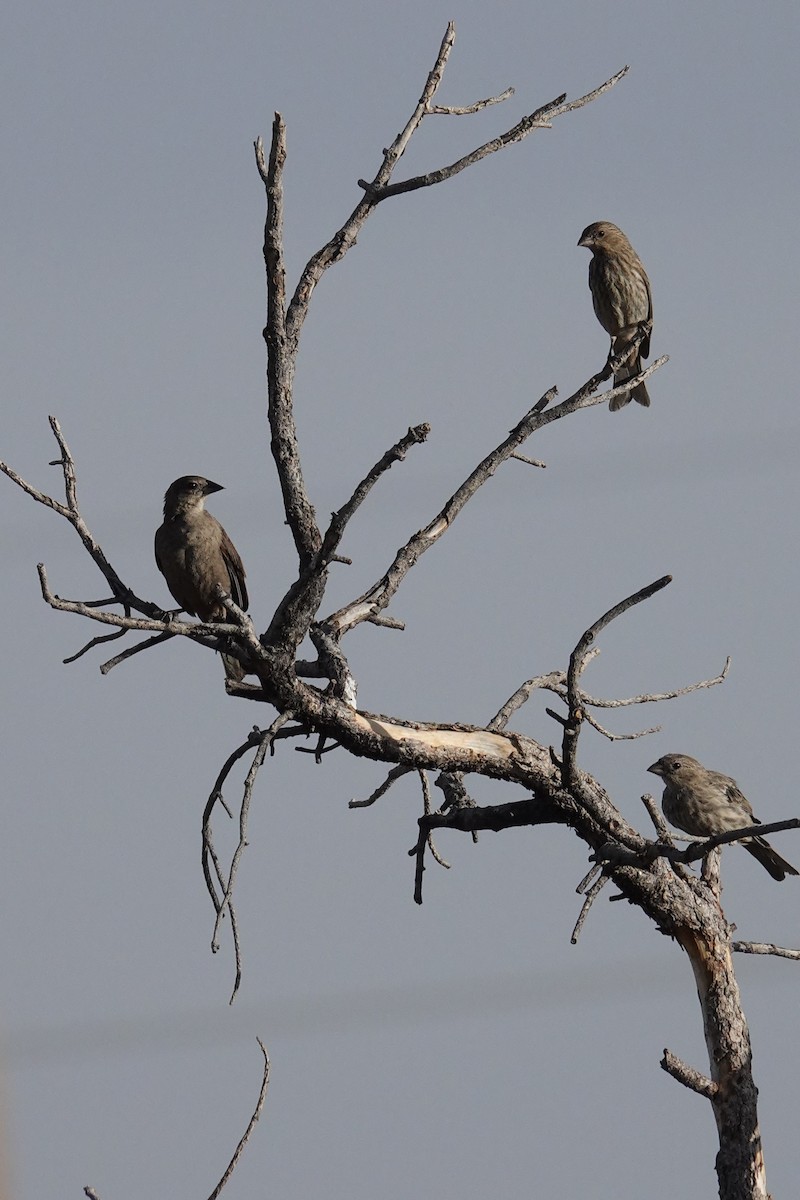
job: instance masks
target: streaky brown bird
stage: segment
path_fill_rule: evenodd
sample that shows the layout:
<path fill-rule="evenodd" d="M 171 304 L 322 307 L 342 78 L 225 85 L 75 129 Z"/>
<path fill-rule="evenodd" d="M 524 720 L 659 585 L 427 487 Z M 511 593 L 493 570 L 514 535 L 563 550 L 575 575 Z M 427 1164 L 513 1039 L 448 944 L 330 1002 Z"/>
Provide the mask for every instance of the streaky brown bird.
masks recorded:
<path fill-rule="evenodd" d="M 155 534 L 155 559 L 173 597 L 181 609 L 203 621 L 228 621 L 228 615 L 217 593 L 220 586 L 240 608 L 246 610 L 248 606 L 245 572 L 240 556 L 221 523 L 205 509 L 205 497 L 224 488 L 202 476 L 188 475 L 176 479 L 167 490 L 164 499 L 164 521 Z M 226 677 L 239 682 L 245 673 L 241 664 L 234 656 L 222 654 Z"/>
<path fill-rule="evenodd" d="M 719 772 L 706 769 L 699 761 L 687 755 L 671 753 L 663 756 L 646 769 L 664 780 L 665 786 L 662 801 L 664 814 L 670 823 L 694 837 L 708 837 L 760 823 L 734 779 Z M 763 837 L 755 836 L 741 840 L 742 846 L 753 855 L 775 880 L 782 881 L 786 875 L 799 875 L 798 871 L 777 853 Z"/>
<path fill-rule="evenodd" d="M 589 282 L 595 314 L 601 325 L 611 337 L 611 354 L 620 354 L 645 323 L 648 327 L 638 347 L 629 355 L 614 375 L 614 385 L 621 384 L 641 371 L 641 359 L 650 355 L 650 327 L 652 323 L 652 301 L 650 284 L 646 271 L 626 235 L 613 223 L 605 221 L 591 223 L 581 235 L 577 246 L 589 248 L 592 254 L 589 269 Z M 632 398 L 645 407 L 651 404 L 645 384 L 641 383 L 628 393 L 611 399 L 609 405 L 610 411 L 616 411 L 629 403 Z"/>

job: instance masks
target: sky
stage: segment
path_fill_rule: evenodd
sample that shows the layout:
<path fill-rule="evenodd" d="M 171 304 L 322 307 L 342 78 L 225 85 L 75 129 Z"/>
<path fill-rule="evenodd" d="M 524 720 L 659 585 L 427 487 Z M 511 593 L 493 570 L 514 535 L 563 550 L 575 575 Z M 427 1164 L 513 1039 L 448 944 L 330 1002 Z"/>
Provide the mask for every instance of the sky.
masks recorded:
<path fill-rule="evenodd" d="M 651 409 L 597 407 L 551 425 L 525 447 L 547 470 L 507 463 L 406 579 L 391 608 L 405 633 L 361 626 L 345 643 L 364 708 L 410 719 L 484 723 L 525 678 L 564 666 L 582 631 L 616 601 L 668 572 L 675 582 L 608 628 L 584 680 L 593 695 L 622 696 L 681 687 L 733 665 L 724 685 L 652 708 L 610 713 L 617 733 L 662 724 L 651 737 L 611 743 L 586 729 L 578 758 L 645 834 L 646 765 L 672 750 L 736 777 L 762 821 L 795 816 L 798 437 L 794 351 L 798 312 L 797 5 L 730 2 L 399 3 L 94 3 L 10 0 L 0 36 L 4 226 L 0 456 L 36 485 L 60 495 L 47 414 L 56 414 L 75 457 L 83 515 L 117 570 L 138 594 L 169 604 L 151 549 L 166 486 L 181 473 L 201 473 L 226 486 L 211 502 L 246 563 L 254 620 L 262 630 L 295 572 L 265 427 L 263 193 L 251 146 L 280 110 L 287 124 L 285 240 L 290 290 L 307 258 L 339 228 L 416 103 L 450 18 L 458 36 L 438 99 L 460 105 L 515 87 L 511 100 L 470 117 L 427 117 L 398 168 L 397 179 L 445 165 L 563 92 L 579 97 L 628 64 L 631 73 L 607 95 L 444 184 L 381 204 L 347 257 L 318 284 L 302 337 L 294 400 L 306 480 L 321 521 L 409 425 L 429 420 L 431 437 L 383 478 L 350 526 L 323 608 L 326 613 L 363 591 L 547 388 L 567 396 L 604 364 L 608 340 L 592 314 L 581 229 L 602 218 L 624 228 L 648 269 L 654 296 L 653 353 L 670 359 L 650 380 Z M 284 744 L 259 775 L 236 897 L 245 964 L 235 1005 L 230 942 L 211 954 L 212 912 L 199 865 L 203 805 L 225 756 L 271 714 L 225 696 L 220 662 L 181 638 L 100 675 L 101 649 L 62 666 L 95 630 L 41 602 L 35 567 L 42 560 L 58 595 L 95 600 L 107 591 L 70 527 L 2 479 L 0 497 L 6 567 L 0 579 L 6 695 L 0 1082 L 2 1197 L 77 1197 L 88 1184 L 105 1200 L 147 1195 L 207 1196 L 224 1170 L 259 1094 L 262 1037 L 273 1061 L 266 1110 L 224 1195 L 297 1197 L 609 1195 L 628 1200 L 714 1195 L 715 1130 L 710 1107 L 659 1070 L 663 1047 L 707 1070 L 701 1020 L 688 961 L 633 908 L 600 898 L 572 947 L 587 849 L 563 827 L 438 837 L 450 871 L 428 862 L 422 908 L 412 902 L 419 785 L 402 780 L 373 808 L 349 810 L 383 780 L 385 768 L 335 752 L 318 764 Z M 743 957 L 737 969 L 751 1031 L 769 1190 L 788 1196 L 800 1172 L 795 1015 L 800 984 L 797 963 Z M 723 856 L 724 905 L 741 938 L 799 944 L 800 882 L 775 883 L 736 847 Z M 537 696 L 516 716 L 514 727 L 548 745 L 559 733 Z M 512 798 L 500 786 L 473 780 L 468 789 L 483 804 Z M 219 846 L 232 852 L 236 830 L 218 821 Z M 774 842 L 800 864 L 795 833 Z M 243 771 L 226 792 L 236 805 Z"/>

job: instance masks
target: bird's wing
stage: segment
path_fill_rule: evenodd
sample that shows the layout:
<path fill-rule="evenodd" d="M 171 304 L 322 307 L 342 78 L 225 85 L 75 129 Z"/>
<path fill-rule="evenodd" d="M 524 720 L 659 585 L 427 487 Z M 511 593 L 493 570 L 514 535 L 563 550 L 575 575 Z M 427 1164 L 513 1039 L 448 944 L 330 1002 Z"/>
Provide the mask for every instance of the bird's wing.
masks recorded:
<path fill-rule="evenodd" d="M 742 809 L 747 815 L 752 824 L 760 823 L 753 813 L 751 805 L 747 798 L 743 794 L 734 780 L 728 777 L 722 776 L 725 781 L 725 791 L 726 795 L 731 802 Z"/>
<path fill-rule="evenodd" d="M 224 528 L 220 526 L 221 539 L 220 544 L 220 550 L 229 576 L 231 598 L 242 610 L 247 610 L 249 603 L 245 580 L 246 576 L 245 570 L 240 556 Z"/>
<path fill-rule="evenodd" d="M 174 535 L 165 523 L 156 531 L 154 543 L 155 560 L 158 568 L 166 580 L 170 593 L 179 606 L 180 610 L 186 611 L 190 615 L 196 615 L 189 598 L 184 594 L 185 590 L 181 585 L 181 574 L 173 569 L 173 560 L 175 556 Z"/>

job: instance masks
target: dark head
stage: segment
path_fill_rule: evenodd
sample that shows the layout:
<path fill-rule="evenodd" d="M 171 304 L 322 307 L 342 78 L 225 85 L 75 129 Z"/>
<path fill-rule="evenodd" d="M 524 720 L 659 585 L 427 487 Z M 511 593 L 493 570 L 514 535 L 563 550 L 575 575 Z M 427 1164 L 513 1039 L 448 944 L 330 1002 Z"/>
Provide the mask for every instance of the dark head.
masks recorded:
<path fill-rule="evenodd" d="M 588 225 L 579 238 L 578 246 L 589 248 L 593 254 L 612 253 L 629 244 L 625 235 L 616 225 L 607 221 L 599 221 Z"/>
<path fill-rule="evenodd" d="M 164 514 L 165 518 L 173 517 L 180 513 L 203 508 L 206 496 L 223 489 L 222 486 L 203 477 L 194 475 L 188 475 L 179 478 L 172 483 L 165 494 L 164 501 Z"/>
<path fill-rule="evenodd" d="M 680 782 L 682 774 L 691 774 L 692 769 L 700 766 L 699 762 L 689 756 L 675 753 L 671 753 L 663 756 L 649 767 L 647 768 L 648 772 L 659 776 L 667 782 Z"/>

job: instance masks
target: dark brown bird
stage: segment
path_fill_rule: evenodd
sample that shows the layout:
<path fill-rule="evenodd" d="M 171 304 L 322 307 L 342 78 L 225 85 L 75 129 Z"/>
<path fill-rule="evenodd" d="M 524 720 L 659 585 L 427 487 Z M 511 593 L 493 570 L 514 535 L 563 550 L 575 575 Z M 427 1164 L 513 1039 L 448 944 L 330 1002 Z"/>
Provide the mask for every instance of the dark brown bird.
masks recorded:
<path fill-rule="evenodd" d="M 589 248 L 592 254 L 589 270 L 589 283 L 595 313 L 601 325 L 611 337 L 611 355 L 618 355 L 646 322 L 648 327 L 639 345 L 614 375 L 614 384 L 619 385 L 642 370 L 641 359 L 650 356 L 650 327 L 652 323 L 652 302 L 649 278 L 639 258 L 625 234 L 612 222 L 600 221 L 590 224 L 583 232 L 577 246 Z M 613 412 L 628 404 L 632 398 L 644 406 L 649 406 L 650 400 L 645 384 L 640 382 L 631 392 L 611 399 L 608 405 Z"/>
<path fill-rule="evenodd" d="M 205 509 L 205 497 L 222 489 L 220 485 L 200 476 L 182 476 L 171 484 L 164 497 L 164 521 L 155 534 L 155 555 L 157 566 L 164 576 L 173 597 L 182 609 L 204 621 L 228 621 L 228 615 L 217 594 L 220 586 L 240 608 L 247 610 L 248 602 L 244 569 L 240 556 L 220 522 Z M 238 682 L 245 674 L 240 662 L 233 656 L 222 654 L 227 677 Z"/>
<path fill-rule="evenodd" d="M 669 753 L 663 756 L 646 770 L 664 779 L 665 787 L 662 800 L 664 814 L 670 823 L 694 837 L 707 837 L 760 823 L 753 813 L 752 807 L 733 778 L 705 768 L 695 759 L 686 755 Z M 741 845 L 756 858 L 775 880 L 781 881 L 788 875 L 798 875 L 798 871 L 778 854 L 763 837 L 755 836 L 743 840 Z"/>

